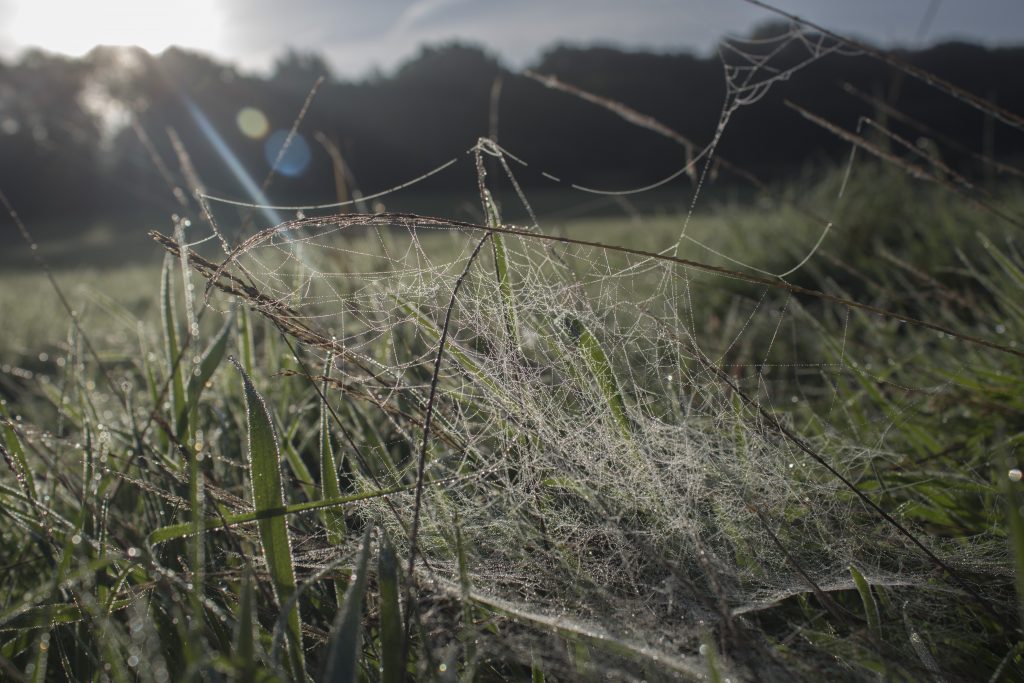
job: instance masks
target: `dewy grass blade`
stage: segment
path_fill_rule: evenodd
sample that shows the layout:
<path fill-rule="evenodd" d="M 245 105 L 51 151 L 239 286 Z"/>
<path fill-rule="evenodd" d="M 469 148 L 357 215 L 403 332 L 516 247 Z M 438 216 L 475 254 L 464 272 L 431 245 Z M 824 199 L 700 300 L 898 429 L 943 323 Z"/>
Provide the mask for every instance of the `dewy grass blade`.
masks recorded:
<path fill-rule="evenodd" d="M 222 361 L 225 353 L 230 332 L 234 325 L 234 316 L 232 315 L 224 323 L 214 339 L 202 355 L 197 366 L 198 373 L 194 373 L 189 377 L 186 388 L 187 407 L 189 424 L 195 424 L 199 399 L 203 391 Z M 181 416 L 179 416 L 178 429 L 180 433 L 184 425 L 181 424 Z"/>
<path fill-rule="evenodd" d="M 13 427 L 13 423 L 3 403 L 0 401 L 0 424 L 2 424 L 6 447 L 6 452 L 10 454 L 12 460 L 11 465 L 15 472 L 15 476 L 27 499 L 35 505 L 37 497 L 34 478 L 28 464 L 23 447 Z"/>
<path fill-rule="evenodd" d="M 344 601 L 333 623 L 328 648 L 328 659 L 321 681 L 333 683 L 354 683 L 357 679 L 357 669 L 360 645 L 363 600 L 366 589 L 370 542 L 372 527 L 368 527 L 364 536 L 361 549 L 357 560 L 355 574 L 345 596 Z"/>
<path fill-rule="evenodd" d="M 376 498 L 415 489 L 414 483 L 382 490 L 369 491 L 342 497 L 293 504 L 276 508 L 267 508 L 254 512 L 220 516 L 207 519 L 203 526 L 205 531 L 218 530 L 242 524 L 277 518 L 293 514 L 324 509 Z M 147 540 L 150 546 L 189 536 L 192 532 L 192 523 L 182 523 L 159 528 L 150 534 Z"/>
<path fill-rule="evenodd" d="M 881 642 L 881 630 L 879 610 L 877 603 L 871 591 L 869 584 L 863 575 L 855 566 L 851 565 L 849 569 L 857 590 L 861 598 L 865 612 L 869 630 L 872 636 Z"/>
<path fill-rule="evenodd" d="M 491 240 L 499 291 L 504 307 L 506 319 L 506 326 L 510 341 L 514 348 L 519 349 L 518 324 L 510 274 L 508 266 L 508 256 L 502 236 L 497 233 L 491 233 Z M 486 214 L 487 222 L 490 227 L 501 227 L 501 220 L 497 205 L 489 191 L 484 190 L 482 198 Z"/>
<path fill-rule="evenodd" d="M 164 261 L 161 280 L 161 314 L 165 337 L 167 369 L 171 382 L 172 405 L 176 422 L 178 417 L 185 414 L 185 391 L 179 359 L 180 353 L 177 338 L 177 325 L 173 297 L 173 289 L 171 280 L 172 260 L 168 254 Z M 178 435 L 179 439 L 183 436 L 183 432 L 179 430 Z"/>
<path fill-rule="evenodd" d="M 405 674 L 406 664 L 402 656 L 403 642 L 402 620 L 398 597 L 398 559 L 386 534 L 382 530 L 378 562 L 378 585 L 380 596 L 380 619 L 381 679 L 382 683 L 401 683 Z"/>
<path fill-rule="evenodd" d="M 237 360 L 231 357 L 242 378 L 247 414 L 248 448 L 254 505 L 257 513 L 285 508 L 281 475 L 278 439 L 266 402 L 255 389 L 248 375 Z M 282 515 L 257 519 L 259 535 L 272 585 L 279 604 L 284 605 L 295 590 L 296 582 L 287 525 Z M 305 671 L 299 611 L 296 605 L 288 616 L 288 637 L 292 674 L 296 681 L 305 681 Z"/>
<path fill-rule="evenodd" d="M 238 317 L 239 325 L 239 329 L 238 342 L 243 366 L 248 374 L 252 375 L 253 371 L 255 354 L 254 337 L 249 311 L 245 306 L 241 306 L 240 313 Z"/>
<path fill-rule="evenodd" d="M 619 384 L 612 369 L 607 355 L 598 340 L 582 321 L 574 318 L 567 318 L 564 323 L 566 330 L 577 346 L 587 367 L 596 380 L 621 434 L 628 440 L 632 440 L 632 430 Z"/>
<path fill-rule="evenodd" d="M 320 411 L 320 467 L 322 499 L 340 498 L 342 496 L 330 433 L 331 410 L 326 401 L 328 381 L 333 363 L 333 353 L 329 353 L 325 364 Z M 336 548 L 344 541 L 347 532 L 344 511 L 336 508 L 324 509 L 322 517 L 326 530 L 328 545 Z M 337 578 L 334 583 L 337 603 L 341 606 L 345 588 L 347 582 Z"/>
<path fill-rule="evenodd" d="M 253 578 L 250 572 L 246 572 L 238 605 L 235 638 L 235 655 L 240 671 L 240 676 L 252 679 L 255 673 L 254 669 L 256 654 L 254 632 L 255 623 Z"/>

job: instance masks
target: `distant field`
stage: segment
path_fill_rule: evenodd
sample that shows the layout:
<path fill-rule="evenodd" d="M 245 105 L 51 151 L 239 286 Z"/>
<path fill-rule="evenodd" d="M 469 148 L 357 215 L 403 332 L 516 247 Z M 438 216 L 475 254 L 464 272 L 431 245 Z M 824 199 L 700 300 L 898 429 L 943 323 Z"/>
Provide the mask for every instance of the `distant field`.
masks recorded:
<path fill-rule="evenodd" d="M 71 237 L 40 241 L 40 254 L 51 267 L 58 282 L 78 311 L 86 327 L 100 331 L 109 324 L 111 316 L 135 315 L 152 322 L 156 304 L 153 293 L 158 287 L 163 250 L 143 234 L 93 230 L 78 238 Z M 25 245 L 15 243 L 0 256 L 0 319 L 4 324 L 0 336 L 0 358 L 33 354 L 33 349 L 64 341 L 69 325 L 65 311 L 46 276 Z M 637 215 L 552 219 L 553 231 L 580 238 L 647 249 L 661 249 L 672 244 L 683 222 L 680 216 L 641 216 Z M 693 222 L 692 233 L 720 241 L 728 234 L 728 224 L 721 219 L 700 216 Z M 430 234 L 428 230 L 423 239 L 435 242 L 449 240 L 448 235 Z M 154 223 L 151 227 L 169 233 L 170 229 Z M 342 244 L 347 238 L 339 235 L 335 239 Z M 216 259 L 218 252 L 206 252 Z M 689 245 L 684 251 L 694 251 Z"/>

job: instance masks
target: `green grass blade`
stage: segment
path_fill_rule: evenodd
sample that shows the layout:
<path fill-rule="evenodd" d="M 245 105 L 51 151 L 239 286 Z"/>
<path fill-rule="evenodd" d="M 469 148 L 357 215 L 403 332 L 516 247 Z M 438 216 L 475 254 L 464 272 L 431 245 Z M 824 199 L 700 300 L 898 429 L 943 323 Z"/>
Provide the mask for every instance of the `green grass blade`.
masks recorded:
<path fill-rule="evenodd" d="M 861 599 L 864 608 L 869 630 L 872 636 L 881 642 L 881 632 L 880 617 L 877 603 L 871 590 L 868 582 L 862 574 L 855 566 L 851 565 L 849 570 Z"/>
<path fill-rule="evenodd" d="M 28 628 L 34 628 L 72 624 L 81 621 L 86 618 L 77 605 L 68 603 L 49 603 L 51 604 L 38 605 L 19 610 L 7 617 L 0 619 L 0 632 L 19 631 Z M 109 612 L 116 612 L 126 608 L 146 594 L 141 592 L 133 596 L 112 601 Z"/>
<path fill-rule="evenodd" d="M 398 596 L 398 559 L 387 535 L 382 530 L 380 551 L 378 558 L 378 584 L 380 595 L 380 641 L 382 674 L 381 683 L 401 683 L 405 676 L 406 666 L 402 656 L 403 644 L 403 625 Z"/>
<path fill-rule="evenodd" d="M 330 433 L 330 425 L 331 415 L 329 407 L 324 399 L 321 403 L 320 418 L 320 438 L 319 442 L 322 492 L 324 498 L 334 498 L 342 496 Z M 338 520 L 333 518 L 329 519 L 325 517 L 329 542 L 333 544 L 339 543 L 345 537 L 344 516 L 340 520 L 340 526 L 337 525 Z M 333 364 L 333 353 L 327 359 L 324 374 L 325 381 L 322 388 L 325 398 L 327 393 L 328 385 L 326 380 L 330 377 L 331 368 Z M 332 541 L 332 532 L 335 537 Z"/>
<path fill-rule="evenodd" d="M 508 265 L 508 256 L 503 237 L 497 233 L 491 233 L 491 240 L 499 292 L 502 301 L 508 335 L 513 346 L 518 349 L 520 345 L 518 334 L 518 323 L 510 275 Z M 485 191 L 484 198 L 484 204 L 487 215 L 487 222 L 490 227 L 501 227 L 501 219 L 495 202 L 489 191 Z"/>
<path fill-rule="evenodd" d="M 278 438 L 265 401 L 255 389 L 240 363 L 232 358 L 242 378 L 247 414 L 248 450 L 254 506 L 257 513 L 285 508 L 280 465 Z M 272 585 L 279 604 L 285 604 L 295 590 L 296 582 L 287 525 L 282 515 L 258 518 L 259 535 Z M 292 674 L 296 680 L 303 681 L 305 677 L 300 618 L 297 605 L 288 616 L 288 637 Z"/>
<path fill-rule="evenodd" d="M 338 498 L 311 501 L 274 508 L 266 508 L 255 512 L 243 513 L 213 517 L 205 520 L 203 528 L 206 532 L 247 523 L 262 521 L 299 513 L 324 509 L 376 498 L 415 489 L 414 483 L 387 489 L 367 491 Z M 151 546 L 189 536 L 193 531 L 191 522 L 162 527 L 152 532 L 147 540 Z"/>
<path fill-rule="evenodd" d="M 26 679 L 31 683 L 45 683 L 49 653 L 49 644 L 51 636 L 48 630 L 39 634 L 34 647 L 35 651 L 35 655 L 32 661 L 31 671 L 26 670 Z"/>
<path fill-rule="evenodd" d="M 1014 573 L 1015 583 L 1018 600 L 1018 611 L 1022 624 L 1024 624 L 1024 515 L 1022 509 L 1024 498 L 1019 491 L 1019 484 L 1012 482 L 1006 474 L 1000 473 L 1001 489 L 1005 496 L 1007 523 L 1007 537 L 1014 559 Z M 1003 462 L 1008 465 L 1012 462 L 1008 457 L 1004 457 Z"/>
<path fill-rule="evenodd" d="M 185 414 L 186 402 L 182 371 L 183 359 L 178 359 L 182 352 L 178 344 L 177 326 L 173 295 L 173 288 L 171 279 L 172 259 L 168 254 L 164 261 L 161 280 L 161 316 L 163 324 L 168 377 L 170 378 L 173 413 L 177 424 L 178 417 Z M 180 438 L 185 434 L 176 423 L 179 428 L 178 437 Z"/>
<path fill-rule="evenodd" d="M 463 613 L 463 629 L 462 638 L 464 643 L 465 653 L 466 679 L 474 680 L 476 668 L 476 649 L 475 644 L 477 636 L 474 618 L 474 608 L 471 600 L 472 584 L 459 520 L 457 515 L 453 523 L 455 536 L 461 598 Z"/>
<path fill-rule="evenodd" d="M 249 310 L 243 306 L 240 311 L 238 319 L 239 321 L 239 333 L 238 337 L 239 351 L 243 368 L 251 376 L 254 370 L 255 352 L 254 335 Z"/>
<path fill-rule="evenodd" d="M 240 673 L 243 678 L 251 679 L 255 672 L 254 668 L 256 655 L 254 634 L 255 626 L 253 579 L 251 573 L 247 572 L 243 583 L 237 613 L 234 654 L 241 671 Z"/>
<path fill-rule="evenodd" d="M 226 321 L 201 357 L 197 366 L 198 372 L 192 374 L 189 378 L 186 389 L 188 412 L 190 423 L 194 422 L 201 394 L 224 358 L 231 329 L 234 325 L 233 316 Z M 179 422 L 179 431 L 183 428 Z M 179 415 L 179 420 L 183 419 Z"/>
<path fill-rule="evenodd" d="M 564 323 L 566 329 L 578 348 L 588 369 L 597 381 L 604 398 L 622 435 L 628 439 L 632 439 L 632 431 L 622 394 L 607 355 L 598 340 L 582 321 L 574 318 L 567 318 Z"/>
<path fill-rule="evenodd" d="M 281 445 L 284 457 L 294 477 L 308 500 L 316 500 L 322 496 L 317 489 L 316 483 L 313 476 L 299 452 L 294 445 L 294 441 L 300 430 L 305 428 L 305 424 L 299 415 L 295 415 L 292 422 L 282 440 Z"/>
<path fill-rule="evenodd" d="M 722 683 L 724 679 L 722 673 L 717 650 L 714 642 L 709 633 L 705 633 L 702 638 L 702 643 L 699 650 L 704 658 L 707 669 L 707 679 L 712 683 Z"/>
<path fill-rule="evenodd" d="M 328 388 L 328 381 L 333 363 L 333 353 L 329 353 L 325 364 L 320 411 L 320 428 L 319 439 L 321 494 L 323 499 L 338 498 L 342 497 L 330 432 L 331 411 L 326 399 Z M 326 531 L 328 546 L 337 547 L 344 541 L 347 531 L 344 511 L 336 508 L 329 508 L 324 510 L 322 518 Z M 334 584 L 337 603 L 341 606 L 347 580 L 336 579 Z"/>
<path fill-rule="evenodd" d="M 326 683 L 353 683 L 357 680 L 358 662 L 360 643 L 363 600 L 366 589 L 371 527 L 367 527 L 357 560 L 355 574 L 332 626 L 328 647 L 328 658 L 322 681 Z"/>
<path fill-rule="evenodd" d="M 35 482 L 28 464 L 23 447 L 13 427 L 13 423 L 4 403 L 0 400 L 0 424 L 2 424 L 7 450 L 11 457 L 16 468 L 15 475 L 27 498 L 34 503 L 38 499 L 35 487 Z"/>

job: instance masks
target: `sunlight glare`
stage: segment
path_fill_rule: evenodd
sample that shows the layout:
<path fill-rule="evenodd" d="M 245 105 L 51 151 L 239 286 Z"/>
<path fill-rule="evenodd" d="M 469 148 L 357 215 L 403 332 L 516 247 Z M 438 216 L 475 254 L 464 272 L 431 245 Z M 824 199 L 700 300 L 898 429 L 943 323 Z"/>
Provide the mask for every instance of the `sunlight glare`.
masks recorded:
<path fill-rule="evenodd" d="M 210 51 L 222 46 L 223 15 L 218 3 L 207 0 L 178 0 L 174 3 L 131 0 L 93 0 L 89 2 L 67 2 L 63 0 L 22 0 L 14 5 L 12 20 L 6 29 L 21 47 L 37 46 L 49 51 L 75 56 L 84 55 L 97 45 L 136 45 L 156 54 L 172 45 Z"/>

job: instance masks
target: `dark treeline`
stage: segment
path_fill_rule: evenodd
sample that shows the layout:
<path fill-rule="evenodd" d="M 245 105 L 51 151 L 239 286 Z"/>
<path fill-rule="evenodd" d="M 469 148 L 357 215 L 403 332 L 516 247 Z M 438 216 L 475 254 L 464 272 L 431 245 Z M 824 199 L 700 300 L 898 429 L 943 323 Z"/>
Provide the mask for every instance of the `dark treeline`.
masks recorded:
<path fill-rule="evenodd" d="M 541 171 L 584 185 L 609 189 L 644 185 L 677 170 L 687 158 L 682 147 L 590 104 L 507 70 L 485 50 L 461 45 L 426 48 L 392 74 L 349 83 L 331 79 L 327 65 L 318 56 L 293 52 L 282 57 L 269 77 L 249 75 L 202 55 L 171 48 L 155 58 L 138 50 L 98 48 L 79 61 L 31 51 L 15 63 L 0 65 L 0 187 L 26 216 L 54 224 L 111 215 L 136 216 L 146 210 L 175 208 L 165 178 L 138 135 L 142 130 L 165 162 L 173 183 L 185 187 L 168 131 L 176 131 L 208 191 L 244 199 L 251 197 L 199 121 L 203 115 L 258 184 L 265 178 L 274 154 L 274 132 L 289 129 L 318 76 L 327 75 L 299 129 L 310 158 L 286 157 L 289 172 L 275 180 L 267 195 L 276 203 L 332 202 L 338 195 L 333 164 L 322 139 L 335 145 L 361 191 L 368 194 L 410 179 L 467 150 L 492 127 L 491 101 L 497 99 L 497 133 L 500 145 L 531 164 L 519 174 L 526 187 L 556 187 Z M 1023 135 L 869 57 L 834 53 L 815 61 L 772 88 L 760 101 L 735 111 L 719 144 L 718 154 L 769 180 L 786 179 L 812 163 L 841 159 L 850 146 L 805 120 L 782 102 L 786 98 L 851 131 L 862 116 L 885 120 L 892 130 L 953 166 L 968 167 L 971 151 L 1010 161 L 1023 155 Z M 628 52 L 607 48 L 556 47 L 545 54 L 530 68 L 646 113 L 702 145 L 713 139 L 727 91 L 722 58 Z M 1024 111 L 1024 88 L 1020 87 L 1024 48 L 992 49 L 953 43 L 900 54 L 902 58 L 1017 113 Z M 472 165 L 464 163 L 430 182 L 435 191 L 472 188 Z M 846 83 L 930 127 L 928 134 L 883 114 L 877 105 L 844 89 Z M 799 62 L 806 56 L 805 46 L 794 40 L 771 61 L 775 66 Z M 268 125 L 250 111 L 249 136 L 237 122 L 243 107 L 260 111 Z M 737 64 L 737 55 L 726 52 L 726 63 Z M 724 173 L 715 182 L 730 182 Z"/>

